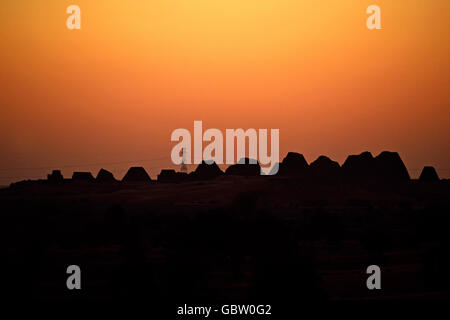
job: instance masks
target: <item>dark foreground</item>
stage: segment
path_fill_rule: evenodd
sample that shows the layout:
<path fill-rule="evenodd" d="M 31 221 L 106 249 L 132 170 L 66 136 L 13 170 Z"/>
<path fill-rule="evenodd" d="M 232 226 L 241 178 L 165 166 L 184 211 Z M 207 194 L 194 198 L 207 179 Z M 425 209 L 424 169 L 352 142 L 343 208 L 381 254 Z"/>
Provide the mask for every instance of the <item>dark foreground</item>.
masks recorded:
<path fill-rule="evenodd" d="M 223 176 L 211 181 L 172 183 L 69 183 L 62 185 L 34 185 L 0 190 L 2 253 L 6 271 L 3 275 L 2 288 L 12 300 L 61 300 L 84 299 L 89 300 L 146 301 L 151 304 L 168 303 L 224 303 L 252 301 L 261 304 L 276 302 L 295 303 L 309 301 L 362 300 L 449 299 L 450 293 L 450 185 L 448 181 L 429 182 L 409 181 L 381 186 L 374 185 L 358 186 L 347 184 L 306 183 L 287 178 Z M 66 267 L 78 264 L 82 271 L 82 290 L 68 290 L 66 286 Z M 367 267 L 373 264 L 381 266 L 382 290 L 367 290 Z"/>

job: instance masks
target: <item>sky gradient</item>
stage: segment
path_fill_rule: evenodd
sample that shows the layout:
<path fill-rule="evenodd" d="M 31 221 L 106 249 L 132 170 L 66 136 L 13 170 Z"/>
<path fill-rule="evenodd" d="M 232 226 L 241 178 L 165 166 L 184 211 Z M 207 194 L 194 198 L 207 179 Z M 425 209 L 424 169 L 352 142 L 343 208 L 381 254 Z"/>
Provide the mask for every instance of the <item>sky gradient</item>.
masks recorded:
<path fill-rule="evenodd" d="M 61 168 L 65 176 L 71 176 L 72 171 L 96 171 L 103 166 L 121 179 L 129 165 L 143 165 L 154 179 L 162 167 L 171 167 L 170 152 L 175 143 L 170 141 L 171 132 L 178 127 L 193 130 L 193 120 L 202 120 L 204 128 L 280 128 L 280 157 L 291 151 L 302 152 L 309 163 L 323 153 L 342 164 L 346 156 L 367 150 L 376 155 L 384 150 L 398 151 L 414 178 L 424 165 L 434 165 L 442 178 L 450 178 L 450 1 L 446 0 L 338 0 L 309 1 L 293 0 L 153 0 L 106 1 L 18 0 L 0 4 L 0 38 L 2 45 L 0 56 L 0 185 L 27 178 L 44 178 L 51 168 Z M 368 30 L 366 8 L 372 4 L 380 5 L 382 30 Z M 72 3 L 81 7 L 81 30 L 68 30 L 66 9 Z"/>

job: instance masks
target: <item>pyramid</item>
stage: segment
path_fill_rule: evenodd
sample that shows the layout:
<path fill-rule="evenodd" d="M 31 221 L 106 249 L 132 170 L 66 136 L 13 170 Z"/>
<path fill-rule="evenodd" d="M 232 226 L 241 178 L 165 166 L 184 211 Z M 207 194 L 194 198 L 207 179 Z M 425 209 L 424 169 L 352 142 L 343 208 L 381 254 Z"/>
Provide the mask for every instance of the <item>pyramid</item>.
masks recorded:
<path fill-rule="evenodd" d="M 101 182 L 112 182 L 116 181 L 112 173 L 102 168 L 103 169 L 100 169 L 97 175 L 96 180 L 96 181 Z"/>
<path fill-rule="evenodd" d="M 255 160 L 247 158 L 243 158 L 239 160 L 237 164 L 231 165 L 226 169 L 225 174 L 228 175 L 249 176 L 259 176 L 261 172 L 261 169 L 259 163 Z"/>
<path fill-rule="evenodd" d="M 341 172 L 341 168 L 338 163 L 323 155 L 321 155 L 315 161 L 311 163 L 309 167 L 308 172 L 309 177 L 313 180 L 326 181 L 338 181 L 340 177 Z"/>
<path fill-rule="evenodd" d="M 279 166 L 278 175 L 289 176 L 300 176 L 305 174 L 308 168 L 308 164 L 305 159 L 303 155 L 295 152 L 289 152 L 283 160 Z"/>
<path fill-rule="evenodd" d="M 47 179 L 48 181 L 53 183 L 62 182 L 64 179 L 62 175 L 60 170 L 53 170 L 52 173 L 47 175 Z"/>
<path fill-rule="evenodd" d="M 221 175 L 223 175 L 223 172 L 217 165 L 214 161 L 209 162 L 203 161 L 198 166 L 195 171 L 190 174 L 191 177 L 196 180 L 202 180 L 213 179 Z"/>
<path fill-rule="evenodd" d="M 370 152 L 366 151 L 358 155 L 351 155 L 347 157 L 347 158 L 342 166 L 342 174 L 346 180 L 363 182 L 364 181 L 370 181 L 376 179 L 377 174 L 376 173 L 376 163 L 375 159 Z"/>
<path fill-rule="evenodd" d="M 382 151 L 375 159 L 376 174 L 378 180 L 389 181 L 405 181 L 411 179 L 405 165 L 397 152 Z"/>
<path fill-rule="evenodd" d="M 422 171 L 419 178 L 420 181 L 438 181 L 440 180 L 438 175 L 434 167 L 430 166 L 425 166 Z"/>
<path fill-rule="evenodd" d="M 73 172 L 72 179 L 74 181 L 94 181 L 94 177 L 92 176 L 91 172 Z"/>
<path fill-rule="evenodd" d="M 126 182 L 142 182 L 151 181 L 150 177 L 143 167 L 131 167 L 127 172 L 121 181 Z"/>

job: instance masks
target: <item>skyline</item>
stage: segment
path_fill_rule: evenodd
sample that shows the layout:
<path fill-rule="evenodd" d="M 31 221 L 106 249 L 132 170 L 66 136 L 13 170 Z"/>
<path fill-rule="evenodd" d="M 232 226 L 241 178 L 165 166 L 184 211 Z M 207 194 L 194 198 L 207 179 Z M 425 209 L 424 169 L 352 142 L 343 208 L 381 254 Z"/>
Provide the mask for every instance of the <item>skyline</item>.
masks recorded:
<path fill-rule="evenodd" d="M 202 120 L 206 128 L 280 128 L 280 159 L 289 151 L 301 152 L 310 163 L 323 153 L 342 165 L 347 155 L 370 151 L 375 155 L 384 150 L 398 151 L 413 178 L 417 178 L 423 166 L 434 165 L 441 178 L 450 178 L 450 150 L 448 146 L 450 111 L 450 44 L 444 40 L 449 38 L 450 2 L 443 0 L 421 1 L 325 1 L 318 3 L 302 1 L 199 1 L 130 1 L 126 3 L 75 1 L 18 1 L 2 4 L 0 36 L 3 45 L 0 68 L 1 103 L 0 118 L 0 186 L 18 180 L 7 177 L 44 178 L 51 169 L 62 169 L 65 176 L 76 170 L 96 172 L 107 163 L 120 163 L 109 169 L 120 178 L 130 165 L 143 165 L 154 179 L 162 168 L 178 168 L 170 162 L 171 132 L 177 128 L 190 128 L 194 120 Z M 82 30 L 66 30 L 66 8 L 71 4 L 79 5 L 82 12 Z M 381 8 L 382 30 L 368 30 L 366 8 L 375 3 Z M 155 162 L 138 161 L 166 157 Z"/>
<path fill-rule="evenodd" d="M 153 175 L 145 166 L 137 165 L 133 164 L 141 164 L 147 162 L 157 162 L 165 159 L 166 157 L 158 158 L 143 160 L 139 160 L 131 162 L 106 163 L 100 164 L 68 165 L 58 167 L 22 168 L 24 170 L 47 170 L 45 174 L 33 177 L 29 177 L 25 176 L 23 180 L 15 180 L 14 183 L 26 180 L 48 180 L 48 175 L 57 171 L 66 179 L 71 179 L 74 173 L 91 174 L 94 178 L 102 171 L 110 172 L 117 181 L 121 181 L 129 170 L 134 167 L 143 168 L 151 179 L 156 181 L 158 175 L 167 169 L 173 169 L 177 172 L 183 172 L 183 165 L 187 169 L 186 173 L 193 173 L 198 167 L 204 163 L 204 158 L 200 164 L 196 163 L 172 164 L 172 167 L 163 167 L 159 170 L 152 171 Z M 273 175 L 268 173 L 273 171 L 274 166 L 281 165 L 288 157 L 288 153 L 282 157 L 280 157 L 280 161 L 276 163 L 271 167 L 264 167 L 258 160 L 256 163 L 259 167 L 261 164 L 261 175 Z M 379 156 L 383 153 L 391 153 L 396 154 L 396 152 L 388 151 L 383 151 L 382 153 L 373 155 L 370 151 L 366 151 L 359 154 L 349 155 L 343 163 L 337 163 L 341 169 L 345 169 L 345 163 L 351 158 L 360 157 L 367 153 L 371 154 L 374 158 Z M 426 169 L 432 169 L 435 167 L 425 166 L 420 169 L 416 169 L 412 170 L 405 167 L 411 179 L 419 179 L 419 175 Z M 289 152 L 289 155 L 297 155 L 304 158 L 308 167 L 315 162 L 324 157 L 330 159 L 333 163 L 334 160 L 325 155 L 321 155 L 316 159 L 309 161 L 301 154 L 294 152 Z M 226 163 L 218 164 L 213 160 L 209 160 L 224 172 L 230 167 L 240 163 L 239 161 L 227 164 Z M 120 166 L 121 170 L 111 170 L 110 167 Z M 411 175 L 411 172 L 420 172 L 416 176 Z M 440 179 L 443 179 L 438 171 L 437 173 Z M 92 170 L 85 169 L 87 167 L 96 169 Z M 122 175 L 117 175 L 116 172 L 122 172 Z M 153 169 L 161 167 L 159 166 L 154 166 Z M 131 165 L 125 167 L 125 164 L 131 164 Z M 400 155 L 400 161 L 403 162 Z M 76 169 L 71 171 L 74 167 Z"/>

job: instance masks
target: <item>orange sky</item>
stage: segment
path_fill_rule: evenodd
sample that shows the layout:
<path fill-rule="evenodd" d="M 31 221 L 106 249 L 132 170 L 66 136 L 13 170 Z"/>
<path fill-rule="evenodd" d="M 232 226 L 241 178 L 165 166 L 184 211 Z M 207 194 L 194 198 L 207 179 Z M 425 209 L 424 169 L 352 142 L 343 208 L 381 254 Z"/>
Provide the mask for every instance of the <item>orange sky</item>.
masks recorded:
<path fill-rule="evenodd" d="M 203 120 L 203 128 L 280 128 L 280 157 L 288 151 L 302 152 L 310 163 L 322 153 L 342 163 L 347 155 L 369 150 L 376 155 L 383 150 L 398 151 L 413 176 L 425 165 L 435 165 L 441 177 L 450 178 L 450 150 L 449 145 L 450 121 L 450 1 L 446 0 L 324 0 L 320 1 L 282 0 L 147 0 L 111 1 L 18 0 L 1 4 L 0 19 L 0 83 L 1 87 L 0 122 L 0 185 L 21 179 L 43 177 L 52 168 L 61 168 L 67 177 L 75 170 L 97 170 L 102 166 L 113 171 L 120 179 L 129 165 L 144 165 L 154 179 L 162 167 L 170 167 L 171 133 L 176 128 L 193 129 L 193 120 Z M 382 30 L 369 31 L 366 27 L 366 9 L 371 3 L 381 6 Z M 71 4 L 80 5 L 82 13 L 82 30 L 66 29 L 66 7 Z"/>

